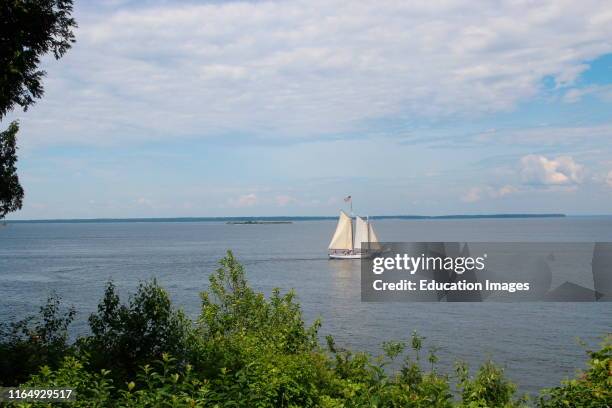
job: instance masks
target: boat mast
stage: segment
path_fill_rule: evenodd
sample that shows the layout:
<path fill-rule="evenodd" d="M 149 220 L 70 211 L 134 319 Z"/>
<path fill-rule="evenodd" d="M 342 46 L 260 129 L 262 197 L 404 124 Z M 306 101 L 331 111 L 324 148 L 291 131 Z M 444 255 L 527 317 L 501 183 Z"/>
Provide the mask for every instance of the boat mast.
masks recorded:
<path fill-rule="evenodd" d="M 367 249 L 369 252 L 370 246 L 370 229 L 369 216 L 366 216 L 367 234 L 366 233 L 367 241 Z"/>
<path fill-rule="evenodd" d="M 354 212 L 353 214 L 352 197 L 353 196 L 349 196 L 350 209 L 351 223 L 351 227 L 353 223 Z M 352 250 L 354 253 L 355 247 L 355 242 L 356 234 L 353 234 L 353 239 Z M 353 231 L 356 231 L 357 224 L 355 221 L 355 229 L 354 227 Z"/>

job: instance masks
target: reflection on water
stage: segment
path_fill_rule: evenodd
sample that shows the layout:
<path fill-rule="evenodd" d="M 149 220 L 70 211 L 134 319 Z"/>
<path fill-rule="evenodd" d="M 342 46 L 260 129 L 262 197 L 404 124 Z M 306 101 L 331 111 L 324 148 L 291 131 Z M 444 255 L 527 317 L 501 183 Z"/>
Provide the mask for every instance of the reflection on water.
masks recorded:
<path fill-rule="evenodd" d="M 360 261 L 355 259 L 341 260 L 333 260 L 329 259 L 328 263 L 331 274 L 333 286 L 333 296 L 337 298 L 343 298 L 359 296 L 359 292 L 355 293 L 354 288 L 360 288 Z"/>

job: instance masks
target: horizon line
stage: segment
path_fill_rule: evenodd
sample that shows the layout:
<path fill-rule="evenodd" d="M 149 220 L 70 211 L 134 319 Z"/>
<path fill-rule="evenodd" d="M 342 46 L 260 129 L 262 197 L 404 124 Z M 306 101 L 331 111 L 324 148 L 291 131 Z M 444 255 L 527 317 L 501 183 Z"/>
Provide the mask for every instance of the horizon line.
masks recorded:
<path fill-rule="evenodd" d="M 284 220 L 299 221 L 324 220 L 337 219 L 337 215 L 315 215 L 311 216 L 200 216 L 178 217 L 131 217 L 69 218 L 27 219 L 0 220 L 0 223 L 87 223 L 154 222 L 203 222 L 226 221 L 253 221 L 260 220 L 265 221 Z M 435 215 L 422 215 L 410 214 L 402 215 L 398 214 L 390 215 L 381 215 L 369 216 L 373 219 L 411 219 L 415 220 L 422 219 L 426 220 L 445 219 L 470 219 L 515 218 L 558 218 L 569 217 L 565 213 L 491 213 L 489 214 L 457 214 Z M 568 215 L 570 216 L 611 216 L 604 214 L 590 214 L 588 215 Z"/>

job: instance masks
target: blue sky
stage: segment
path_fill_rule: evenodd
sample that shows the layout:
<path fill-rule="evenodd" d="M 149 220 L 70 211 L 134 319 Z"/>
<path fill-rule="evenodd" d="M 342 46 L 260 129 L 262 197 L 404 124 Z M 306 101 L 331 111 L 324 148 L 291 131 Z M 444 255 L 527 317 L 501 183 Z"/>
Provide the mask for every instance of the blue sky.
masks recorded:
<path fill-rule="evenodd" d="M 8 219 L 119 217 L 267 215 L 332 215 L 342 206 L 342 197 L 352 194 L 357 212 L 365 214 L 437 214 L 517 212 L 560 212 L 572 214 L 610 214 L 612 206 L 612 11 L 605 1 L 496 2 L 449 1 L 437 2 L 366 1 L 348 5 L 340 1 L 246 2 L 134 2 L 116 1 L 77 2 L 75 11 L 79 26 L 75 47 L 60 61 L 46 60 L 46 96 L 27 112 L 15 111 L 5 120 L 21 120 L 19 172 L 26 191 L 25 208 Z"/>

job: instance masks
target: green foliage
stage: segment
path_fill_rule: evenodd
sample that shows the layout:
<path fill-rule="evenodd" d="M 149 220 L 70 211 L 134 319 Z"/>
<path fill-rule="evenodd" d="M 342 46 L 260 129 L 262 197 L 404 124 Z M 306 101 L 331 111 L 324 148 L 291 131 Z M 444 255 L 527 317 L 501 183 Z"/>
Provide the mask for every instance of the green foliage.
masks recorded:
<path fill-rule="evenodd" d="M 71 17 L 72 9 L 72 0 L 3 0 L 0 4 L 0 121 L 18 104 L 25 110 L 44 94 L 42 83 L 45 71 L 38 69 L 42 55 L 52 53 L 59 60 L 76 40 L 72 30 L 77 27 L 75 20 Z M 19 129 L 17 122 L 12 122 L 6 130 L 0 133 L 0 220 L 8 213 L 21 209 L 24 192 L 17 175 L 16 135 Z"/>
<path fill-rule="evenodd" d="M 586 352 L 589 356 L 588 369 L 582 373 L 575 379 L 564 381 L 561 386 L 544 391 L 543 395 L 539 401 L 539 406 L 543 408 L 574 407 L 594 408 L 607 407 L 612 407 L 612 335 L 608 335 L 604 340 L 600 350 Z"/>
<path fill-rule="evenodd" d="M 113 390 L 112 381 L 108 378 L 109 370 L 103 370 L 99 372 L 91 372 L 86 369 L 86 365 L 84 360 L 73 357 L 66 357 L 62 362 L 58 369 L 52 370 L 47 366 L 43 366 L 37 374 L 22 386 L 29 387 L 38 387 L 43 386 L 49 388 L 72 388 L 78 397 L 78 400 L 69 405 L 75 407 L 85 407 L 90 408 L 113 406 L 112 402 L 114 398 L 111 394 Z M 52 404 L 38 403 L 20 404 L 20 406 L 50 407 Z"/>
<path fill-rule="evenodd" d="M 67 344 L 68 333 L 67 328 L 74 318 L 75 312 L 72 308 L 62 312 L 60 305 L 60 298 L 54 294 L 48 299 L 46 304 L 40 308 L 39 316 L 31 316 L 23 320 L 0 326 L 0 385 L 16 385 L 26 380 L 29 376 L 37 371 L 41 366 L 58 367 L 64 356 L 70 353 L 70 348 Z"/>
<path fill-rule="evenodd" d="M 426 361 L 421 361 L 424 338 L 415 333 L 405 342 L 384 342 L 380 356 L 340 348 L 331 336 L 327 336 L 327 346 L 324 350 L 317 342 L 318 321 L 307 328 L 293 292 L 283 295 L 276 289 L 269 298 L 250 289 L 243 268 L 229 251 L 211 278 L 209 291 L 202 294 L 202 312 L 197 322 L 191 323 L 172 307 L 167 294 L 154 282 L 141 285 L 128 305 L 122 305 L 113 285 L 109 285 L 96 313 L 89 318 L 93 334 L 78 341 L 79 346 L 72 356 L 70 352 L 56 368 L 44 367 L 27 381 L 28 386 L 76 387 L 78 400 L 71 406 L 84 407 L 311 407 L 336 408 L 371 407 L 447 408 L 458 407 L 523 407 L 526 401 L 515 398 L 515 386 L 505 379 L 502 370 L 487 362 L 472 377 L 464 363 L 458 366 L 456 378 L 438 373 L 437 348 L 429 348 Z M 605 407 L 610 397 L 610 347 L 608 342 L 601 351 L 591 352 L 590 370 L 579 379 L 552 390 L 540 400 L 540 407 Z M 391 374 L 393 363 L 403 361 L 399 370 Z M 450 387 L 454 381 L 457 385 L 456 393 Z"/>
<path fill-rule="evenodd" d="M 77 27 L 75 20 L 71 17 L 72 9 L 72 0 L 5 0 L 0 3 L 0 40 L 0 120 L 17 104 L 25 110 L 43 95 L 42 79 L 46 73 L 38 68 L 42 56 L 48 53 L 52 53 L 56 59 L 60 59 L 76 40 L 72 30 Z"/>
<path fill-rule="evenodd" d="M 416 361 L 420 360 L 420 350 L 422 349 L 422 345 L 423 341 L 425 338 L 420 336 L 415 332 L 414 330 L 411 336 L 411 346 L 414 351 L 415 351 L 416 355 Z"/>
<path fill-rule="evenodd" d="M 294 353 L 299 351 L 312 350 L 317 344 L 316 336 L 317 330 L 320 325 L 318 321 L 308 328 L 304 324 L 299 304 L 295 300 L 295 294 L 291 292 L 281 296 L 278 289 L 274 290 L 270 299 L 266 299 L 262 293 L 256 293 L 248 286 L 243 267 L 234 257 L 231 251 L 220 261 L 221 267 L 210 278 L 210 292 L 201 293 L 202 305 L 202 312 L 199 322 L 200 334 L 207 340 L 234 336 L 243 337 L 253 337 L 256 341 L 265 340 L 266 344 L 282 352 Z"/>
<path fill-rule="evenodd" d="M 191 329 L 191 323 L 180 310 L 175 310 L 166 291 L 154 281 L 140 284 L 135 295 L 130 299 L 128 304 L 122 304 L 113 284 L 108 282 L 104 296 L 98 307 L 98 311 L 88 318 L 92 335 L 78 340 L 79 350 L 89 356 L 88 367 L 96 371 L 103 369 L 111 370 L 115 378 L 131 379 L 135 376 L 139 366 L 150 363 L 161 358 L 163 353 L 170 353 L 184 361 L 186 354 L 188 339 Z"/>
<path fill-rule="evenodd" d="M 479 407 L 503 407 L 507 408 L 524 406 L 524 400 L 512 400 L 517 387 L 504 378 L 502 369 L 495 366 L 492 362 L 489 361 L 481 366 L 474 378 L 470 378 L 467 366 L 463 363 L 457 363 L 458 385 L 461 391 L 462 407 L 476 408 Z"/>
<path fill-rule="evenodd" d="M 16 165 L 17 161 L 17 157 L 16 136 L 19 129 L 18 123 L 14 121 L 11 123 L 6 131 L 0 132 L 0 220 L 8 213 L 21 209 L 24 192 L 19 182 Z"/>
<path fill-rule="evenodd" d="M 201 294 L 202 312 L 197 324 L 196 351 L 191 359 L 196 371 L 211 379 L 211 399 L 228 406 L 234 403 L 238 406 L 288 406 L 292 403 L 301 406 L 315 406 L 313 397 L 320 370 L 324 369 L 323 356 L 317 353 L 317 336 L 318 322 L 307 328 L 304 323 L 299 305 L 293 292 L 282 295 L 276 289 L 267 300 L 263 294 L 255 292 L 248 286 L 243 267 L 228 250 L 227 256 L 220 261 L 220 268 L 210 278 L 210 290 Z"/>

